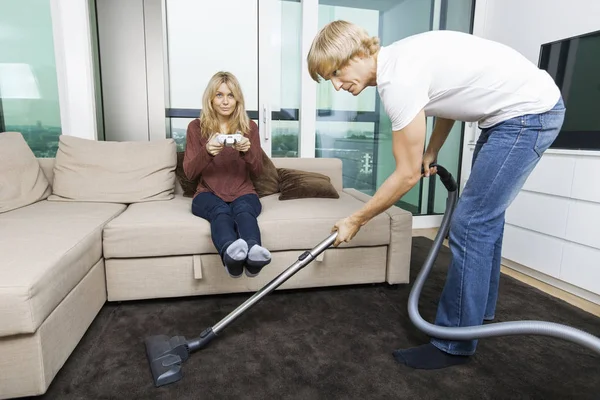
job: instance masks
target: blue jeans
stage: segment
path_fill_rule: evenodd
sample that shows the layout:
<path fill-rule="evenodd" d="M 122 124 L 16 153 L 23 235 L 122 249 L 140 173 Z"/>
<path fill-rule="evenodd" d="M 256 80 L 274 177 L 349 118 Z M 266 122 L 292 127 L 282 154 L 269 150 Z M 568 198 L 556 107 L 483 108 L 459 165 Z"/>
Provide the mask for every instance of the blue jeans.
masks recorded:
<path fill-rule="evenodd" d="M 516 117 L 482 130 L 474 152 L 471 174 L 458 202 L 452 219 L 449 235 L 449 246 L 453 256 L 438 306 L 435 324 L 440 326 L 455 327 L 482 325 L 484 319 L 492 319 L 495 313 L 500 273 L 502 242 L 506 210 L 518 193 L 543 154 L 559 134 L 564 118 L 565 108 L 561 98 L 552 110 L 541 114 L 533 114 Z M 478 340 L 464 341 L 452 341 L 432 338 L 431 343 L 445 352 L 458 355 L 472 355 L 475 351 Z"/>
<path fill-rule="evenodd" d="M 192 213 L 197 216 L 205 219 L 210 222 L 212 240 L 217 250 L 222 257 L 228 246 L 239 238 L 244 239 L 247 243 L 249 248 L 256 244 L 261 245 L 261 237 L 257 219 L 262 210 L 262 206 L 258 197 L 256 194 L 249 194 L 241 196 L 229 203 L 224 201 L 213 193 L 209 192 L 203 192 L 195 196 L 192 202 Z"/>

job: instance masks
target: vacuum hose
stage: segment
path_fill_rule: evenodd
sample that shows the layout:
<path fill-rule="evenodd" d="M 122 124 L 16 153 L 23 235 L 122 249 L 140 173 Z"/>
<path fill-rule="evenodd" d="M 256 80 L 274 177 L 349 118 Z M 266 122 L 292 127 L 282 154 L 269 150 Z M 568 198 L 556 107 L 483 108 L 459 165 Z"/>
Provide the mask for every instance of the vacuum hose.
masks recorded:
<path fill-rule="evenodd" d="M 430 165 L 437 168 L 437 173 L 449 194 L 447 201 L 446 210 L 440 227 L 424 264 L 416 279 L 409 296 L 408 305 L 409 317 L 416 327 L 431 337 L 450 340 L 471 340 L 490 337 L 516 335 L 542 335 L 570 341 L 587 347 L 600 355 L 600 338 L 579 329 L 560 324 L 543 321 L 521 321 L 494 323 L 483 326 L 451 327 L 438 326 L 425 321 L 418 312 L 418 303 L 422 288 L 432 268 L 438 253 L 449 230 L 451 219 L 458 197 L 456 182 L 450 173 L 443 167 L 436 164 Z"/>

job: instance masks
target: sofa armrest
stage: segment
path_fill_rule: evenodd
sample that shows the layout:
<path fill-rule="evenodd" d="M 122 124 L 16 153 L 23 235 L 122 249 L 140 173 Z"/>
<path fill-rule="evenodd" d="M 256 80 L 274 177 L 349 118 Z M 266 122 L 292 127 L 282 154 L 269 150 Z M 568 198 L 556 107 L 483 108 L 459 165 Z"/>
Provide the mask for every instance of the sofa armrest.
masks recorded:
<path fill-rule="evenodd" d="M 413 217 L 411 213 L 396 206 L 392 206 L 384 212 L 390 217 L 390 242 L 387 256 L 386 281 L 391 284 L 402 283 L 409 283 L 410 264 L 412 240 L 412 221 Z M 371 196 L 352 188 L 344 188 L 344 192 L 365 203 L 373 197 Z"/>

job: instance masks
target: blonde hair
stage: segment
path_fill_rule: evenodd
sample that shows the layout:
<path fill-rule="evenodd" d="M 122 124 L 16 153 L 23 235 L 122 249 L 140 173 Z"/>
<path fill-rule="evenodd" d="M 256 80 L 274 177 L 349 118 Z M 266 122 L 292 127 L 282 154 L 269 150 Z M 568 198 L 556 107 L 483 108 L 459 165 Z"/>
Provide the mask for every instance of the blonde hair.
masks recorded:
<path fill-rule="evenodd" d="M 365 29 L 359 26 L 344 20 L 338 20 L 330 23 L 321 29 L 313 41 L 309 52 L 307 58 L 309 73 L 313 80 L 319 83 L 319 75 L 327 80 L 332 76 L 335 71 L 340 69 L 347 65 L 351 59 L 357 56 L 362 57 L 368 57 L 376 53 L 380 47 L 380 42 L 378 37 L 370 37 Z"/>
<path fill-rule="evenodd" d="M 202 136 L 207 138 L 218 132 L 230 134 L 240 132 L 246 136 L 250 130 L 250 121 L 245 108 L 245 100 L 239 82 L 235 76 L 228 72 L 220 71 L 213 75 L 208 84 L 203 95 L 202 103 L 203 107 L 200 117 L 200 126 Z M 212 104 L 214 98 L 219 88 L 224 83 L 226 84 L 236 100 L 236 105 L 235 109 L 231 115 L 228 124 L 228 132 L 221 132 L 221 127 L 220 122 Z"/>

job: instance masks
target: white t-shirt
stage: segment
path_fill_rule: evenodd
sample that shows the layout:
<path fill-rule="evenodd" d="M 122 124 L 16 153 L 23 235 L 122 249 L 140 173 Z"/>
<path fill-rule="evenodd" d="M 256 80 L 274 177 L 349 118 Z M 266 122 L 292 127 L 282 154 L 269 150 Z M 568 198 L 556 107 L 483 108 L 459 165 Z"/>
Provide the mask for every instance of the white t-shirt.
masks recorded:
<path fill-rule="evenodd" d="M 441 30 L 423 33 L 408 37 L 387 46 L 382 46 L 377 57 L 377 88 L 386 112 L 391 120 L 394 132 L 403 128 L 424 108 L 426 115 L 468 122 L 478 122 L 482 129 L 514 117 L 527 114 L 541 113 L 552 109 L 560 97 L 560 91 L 549 74 L 535 65 L 515 50 L 505 45 L 465 33 Z"/>

